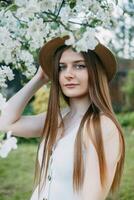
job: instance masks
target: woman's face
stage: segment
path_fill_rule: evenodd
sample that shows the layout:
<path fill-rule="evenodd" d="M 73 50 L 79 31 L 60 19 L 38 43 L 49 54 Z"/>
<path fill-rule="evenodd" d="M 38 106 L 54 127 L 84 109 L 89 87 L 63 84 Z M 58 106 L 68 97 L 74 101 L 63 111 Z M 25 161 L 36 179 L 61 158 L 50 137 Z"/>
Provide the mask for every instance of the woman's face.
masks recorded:
<path fill-rule="evenodd" d="M 59 80 L 60 86 L 64 95 L 68 97 L 83 97 L 88 95 L 88 73 L 87 68 L 86 68 L 84 59 L 81 53 L 76 52 L 69 48 L 63 52 L 61 58 L 59 62 Z"/>

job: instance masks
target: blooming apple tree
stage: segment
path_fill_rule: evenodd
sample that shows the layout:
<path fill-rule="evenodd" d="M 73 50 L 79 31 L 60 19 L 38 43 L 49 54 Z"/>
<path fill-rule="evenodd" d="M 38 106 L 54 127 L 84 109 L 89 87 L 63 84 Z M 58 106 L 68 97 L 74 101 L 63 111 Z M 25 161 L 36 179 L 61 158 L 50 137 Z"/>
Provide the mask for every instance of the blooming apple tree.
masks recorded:
<path fill-rule="evenodd" d="M 1 5 L 0 10 L 0 89 L 7 87 L 6 81 L 9 80 L 9 81 L 14 79 L 13 68 L 18 70 L 29 79 L 35 74 L 38 54 L 38 52 L 41 46 L 48 41 L 53 38 L 59 36 L 61 37 L 68 34 L 70 37 L 66 42 L 67 45 L 72 45 L 78 52 L 82 50 L 86 51 L 89 49 L 94 49 L 98 43 L 97 34 L 101 26 L 106 29 L 110 29 L 116 22 L 112 16 L 116 1 L 102 0 L 57 0 L 39 0 L 14 0 L 9 6 L 5 6 Z M 1 92 L 0 97 L 0 110 L 3 111 L 6 104 L 6 98 Z M 0 148 L 2 150 L 2 144 Z"/>

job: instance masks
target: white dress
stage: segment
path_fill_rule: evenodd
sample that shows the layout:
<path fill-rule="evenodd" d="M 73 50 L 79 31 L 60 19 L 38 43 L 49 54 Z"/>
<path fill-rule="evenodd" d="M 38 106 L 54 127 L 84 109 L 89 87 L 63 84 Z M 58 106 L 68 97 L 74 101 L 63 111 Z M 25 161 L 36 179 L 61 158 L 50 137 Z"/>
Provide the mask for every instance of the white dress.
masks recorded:
<path fill-rule="evenodd" d="M 75 122 L 73 129 L 69 130 L 68 128 L 69 133 L 59 140 L 55 148 L 54 149 L 50 159 L 49 164 L 47 178 L 46 184 L 44 186 L 41 192 L 39 199 L 38 198 L 38 185 L 32 195 L 31 199 L 29 200 L 77 200 L 77 195 L 73 191 L 73 170 L 74 150 L 74 144 L 77 133 L 78 128 L 79 128 L 81 118 L 79 121 L 77 121 L 77 125 Z M 41 164 L 42 155 L 43 151 L 43 146 L 44 142 L 43 141 L 39 150 L 39 163 Z M 82 154 L 85 155 L 84 153 Z M 83 151 L 84 152 L 84 148 Z"/>

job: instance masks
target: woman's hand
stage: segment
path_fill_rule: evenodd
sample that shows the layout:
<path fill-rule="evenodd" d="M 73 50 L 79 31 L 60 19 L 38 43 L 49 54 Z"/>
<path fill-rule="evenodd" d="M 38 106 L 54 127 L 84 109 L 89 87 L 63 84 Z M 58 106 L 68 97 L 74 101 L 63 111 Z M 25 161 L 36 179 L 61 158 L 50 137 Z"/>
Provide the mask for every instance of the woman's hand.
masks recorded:
<path fill-rule="evenodd" d="M 38 69 L 37 73 L 34 75 L 39 78 L 39 79 L 44 81 L 44 83 L 46 83 L 50 80 L 48 76 L 44 73 L 41 67 L 41 65 Z"/>

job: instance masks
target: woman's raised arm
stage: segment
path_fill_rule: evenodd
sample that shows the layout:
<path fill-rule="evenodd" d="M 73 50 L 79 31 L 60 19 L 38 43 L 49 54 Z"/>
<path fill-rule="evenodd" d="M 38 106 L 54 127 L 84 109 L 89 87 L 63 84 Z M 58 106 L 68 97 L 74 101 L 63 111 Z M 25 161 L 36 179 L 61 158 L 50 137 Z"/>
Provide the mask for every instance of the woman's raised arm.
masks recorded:
<path fill-rule="evenodd" d="M 17 136 L 24 137 L 36 137 L 40 136 L 42 130 L 44 125 L 45 119 L 45 113 L 42 113 L 38 115 L 28 116 L 22 116 L 22 114 L 24 110 L 25 107 L 31 98 L 39 88 L 43 86 L 44 83 L 45 85 L 48 81 L 49 80 L 47 76 L 43 74 L 43 72 L 40 67 L 39 69 L 35 76 L 20 90 L 12 97 L 6 102 L 6 106 L 4 108 L 1 113 L 0 120 L 0 131 L 6 131 L 10 130 L 14 133 L 12 134 Z"/>

